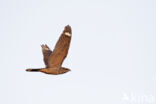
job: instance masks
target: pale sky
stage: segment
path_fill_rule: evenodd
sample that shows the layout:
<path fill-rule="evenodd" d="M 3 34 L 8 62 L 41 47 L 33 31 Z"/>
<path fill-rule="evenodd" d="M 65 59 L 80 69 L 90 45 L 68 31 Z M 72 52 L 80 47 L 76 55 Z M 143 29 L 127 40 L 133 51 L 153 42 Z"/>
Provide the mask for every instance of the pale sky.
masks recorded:
<path fill-rule="evenodd" d="M 76 0 L 78 1 L 70 0 L 0 0 L 0 45 L 1 49 L 0 60 L 1 64 L 0 65 L 0 104 L 141 104 L 156 104 L 156 32 L 156 0 Z M 49 75 L 42 73 L 32 73 L 24 71 L 27 68 L 37 68 L 44 67 L 40 44 L 48 44 L 52 50 L 64 28 L 68 23 L 72 28 L 73 32 L 70 50 L 67 58 L 62 65 L 71 69 L 72 71 L 62 75 Z"/>

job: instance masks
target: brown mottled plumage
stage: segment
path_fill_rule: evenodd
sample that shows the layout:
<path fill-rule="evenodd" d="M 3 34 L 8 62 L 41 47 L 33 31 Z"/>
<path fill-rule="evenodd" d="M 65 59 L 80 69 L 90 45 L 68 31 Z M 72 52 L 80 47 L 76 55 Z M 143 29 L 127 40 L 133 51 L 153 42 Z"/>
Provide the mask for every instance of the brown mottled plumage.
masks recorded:
<path fill-rule="evenodd" d="M 56 44 L 54 49 L 52 52 L 50 49 L 47 45 L 41 45 L 42 49 L 44 64 L 45 62 L 46 67 L 44 68 L 30 69 L 26 69 L 26 71 L 35 72 L 42 72 L 48 74 L 52 74 L 56 75 L 65 73 L 69 71 L 70 71 L 70 69 L 63 67 L 62 68 L 62 64 L 68 53 L 68 50 L 70 45 L 72 30 L 71 32 L 71 27 L 68 25 L 67 25 L 64 30 Z"/>

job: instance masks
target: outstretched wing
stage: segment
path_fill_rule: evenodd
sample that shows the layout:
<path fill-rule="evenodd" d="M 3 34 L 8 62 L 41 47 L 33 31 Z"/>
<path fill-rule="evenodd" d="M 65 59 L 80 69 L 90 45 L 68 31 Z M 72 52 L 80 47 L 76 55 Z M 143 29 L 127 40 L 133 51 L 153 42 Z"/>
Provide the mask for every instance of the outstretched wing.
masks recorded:
<path fill-rule="evenodd" d="M 46 45 L 42 44 L 41 47 L 42 47 L 43 59 L 46 66 L 47 68 L 48 66 L 48 62 L 49 56 L 50 56 L 52 52 L 50 48 L 45 44 Z"/>
<path fill-rule="evenodd" d="M 48 67 L 51 67 L 49 68 L 54 67 L 60 67 L 62 64 L 68 53 L 68 50 L 70 45 L 72 30 L 71 32 L 71 27 L 68 25 L 67 25 L 64 30 L 56 44 L 54 49 L 52 53 L 49 57 L 48 62 Z"/>

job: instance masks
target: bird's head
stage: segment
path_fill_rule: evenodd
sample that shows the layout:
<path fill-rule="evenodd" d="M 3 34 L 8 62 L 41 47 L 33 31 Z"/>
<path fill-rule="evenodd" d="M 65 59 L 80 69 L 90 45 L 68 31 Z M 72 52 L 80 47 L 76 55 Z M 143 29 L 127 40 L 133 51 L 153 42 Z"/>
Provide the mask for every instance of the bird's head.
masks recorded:
<path fill-rule="evenodd" d="M 61 67 L 60 71 L 60 75 L 61 74 L 71 71 L 71 70 L 67 68 Z"/>

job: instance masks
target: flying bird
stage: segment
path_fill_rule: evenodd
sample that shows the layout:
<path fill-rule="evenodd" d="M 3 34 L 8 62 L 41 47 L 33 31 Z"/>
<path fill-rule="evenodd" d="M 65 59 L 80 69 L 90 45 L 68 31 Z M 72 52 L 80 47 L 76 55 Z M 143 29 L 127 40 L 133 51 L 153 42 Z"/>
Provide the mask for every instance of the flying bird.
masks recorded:
<path fill-rule="evenodd" d="M 57 75 L 66 73 L 67 72 L 71 70 L 68 68 L 62 67 L 62 64 L 68 53 L 68 52 L 70 45 L 72 33 L 71 27 L 68 25 L 66 26 L 65 26 L 64 30 L 58 40 L 53 51 L 45 44 L 41 45 L 42 49 L 43 56 L 43 60 L 45 64 L 45 68 L 38 68 L 30 69 L 26 69 L 26 71 L 33 72 L 44 72 L 42 73 Z"/>

